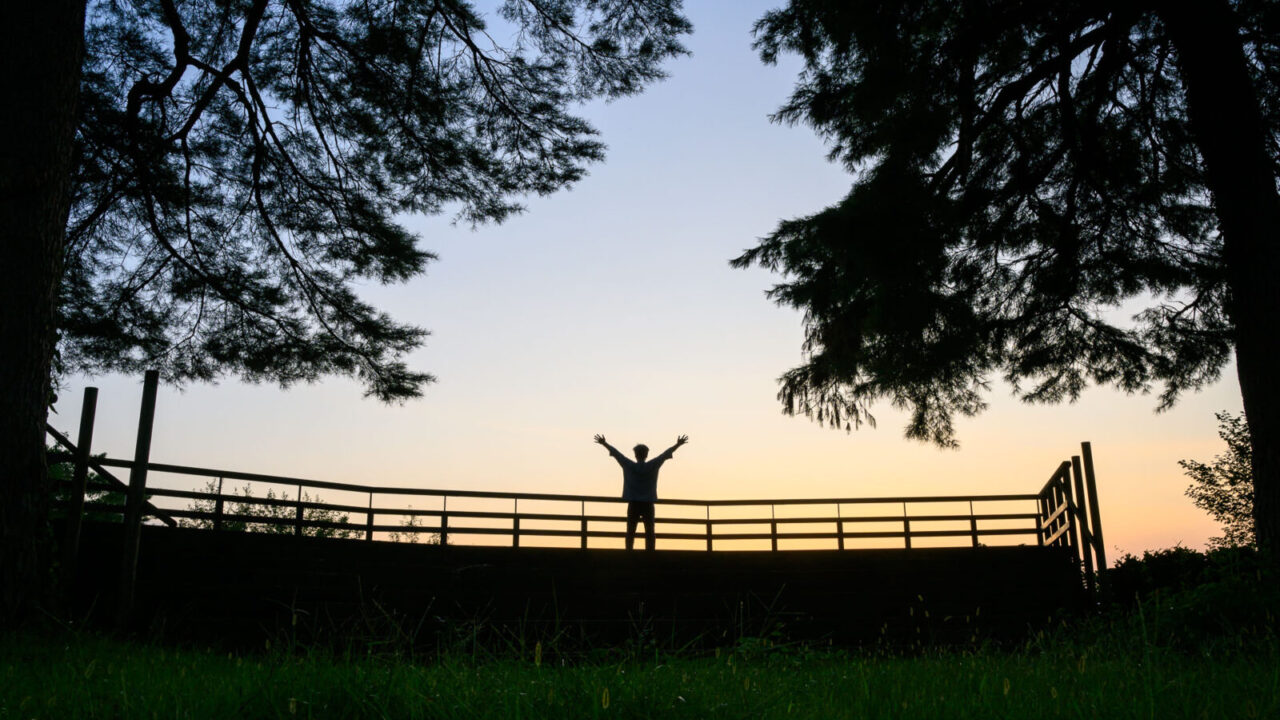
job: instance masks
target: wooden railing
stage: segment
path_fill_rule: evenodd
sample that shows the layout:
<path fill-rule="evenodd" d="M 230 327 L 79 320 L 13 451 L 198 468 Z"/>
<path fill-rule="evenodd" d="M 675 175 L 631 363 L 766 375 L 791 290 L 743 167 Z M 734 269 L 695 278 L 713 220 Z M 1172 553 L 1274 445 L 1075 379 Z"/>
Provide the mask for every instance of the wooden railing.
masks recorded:
<path fill-rule="evenodd" d="M 625 501 L 615 497 L 533 493 L 515 493 L 372 486 L 148 462 L 145 472 L 215 481 L 213 492 L 150 486 L 145 491 L 151 499 L 144 514 L 220 531 L 238 522 L 271 531 L 303 535 L 326 531 L 369 541 L 386 539 L 392 532 L 403 538 L 427 535 L 440 544 L 465 544 L 485 535 L 514 547 L 542 544 L 541 538 L 573 538 L 582 549 L 625 536 Z M 907 549 L 928 538 L 931 545 L 978 546 L 996 538 L 1074 549 L 1089 575 L 1105 565 L 1100 528 L 1087 520 L 1075 496 L 1096 496 L 1091 477 L 1078 474 L 1072 487 L 1072 468 L 1081 468 L 1080 457 L 1061 463 L 1039 493 L 859 498 L 711 500 L 673 499 L 657 503 L 658 547 L 693 544 L 708 551 L 735 541 L 766 541 L 772 551 L 798 540 L 810 548 L 825 541 L 839 549 L 853 548 L 865 540 L 892 541 Z M 221 491 L 229 481 L 291 490 L 278 496 L 248 496 Z M 306 499 L 307 491 L 361 494 L 367 501 L 359 504 Z M 433 499 L 440 507 L 414 509 L 385 501 L 387 497 Z M 101 470 L 120 468 L 134 474 L 135 462 L 104 457 L 94 463 Z M 124 515 L 125 505 L 87 502 L 85 509 Z M 489 509 L 459 508 L 461 500 L 487 500 Z M 156 508 L 159 499 L 187 502 L 186 507 Z M 950 507 L 944 511 L 920 511 L 926 505 Z M 314 519 L 317 512 L 329 518 L 345 516 L 346 520 Z M 1083 447 L 1090 471 L 1092 464 L 1087 442 Z M 119 489 L 114 483 L 97 489 Z M 531 504 L 555 506 L 530 509 Z M 1089 503 L 1096 515 L 1096 501 Z"/>
<path fill-rule="evenodd" d="M 573 538 L 583 550 L 598 545 L 592 542 L 625 537 L 625 501 L 615 497 L 535 493 L 517 493 L 372 486 L 149 462 L 144 472 L 214 480 L 214 491 L 149 486 L 143 515 L 168 523 L 222 530 L 237 524 L 298 535 L 335 534 L 371 541 L 427 535 L 440 544 L 468 544 L 466 539 L 489 536 L 515 547 L 541 544 L 539 538 Z M 1061 463 L 1039 493 L 859 498 L 709 500 L 671 499 L 656 503 L 659 547 L 679 541 L 710 551 L 733 541 L 766 541 L 771 551 L 793 541 L 852 549 L 865 540 L 891 541 L 908 550 L 928 538 L 931 546 L 979 546 L 994 538 L 1074 549 L 1088 575 L 1105 565 L 1089 444 L 1083 444 L 1088 474 L 1081 474 L 1081 457 Z M 136 462 L 101 457 L 90 465 L 112 481 L 86 484 L 87 492 L 128 489 L 107 470 L 118 467 L 134 475 Z M 294 496 L 254 496 L 222 492 L 227 480 L 292 490 Z M 83 501 L 83 510 L 124 517 L 126 505 Z M 419 509 L 384 502 L 385 497 L 435 499 L 440 507 Z M 368 500 L 360 504 L 318 500 L 320 491 L 360 494 Z M 459 509 L 459 500 L 483 500 L 502 508 Z M 1088 518 L 1076 497 L 1087 497 L 1095 518 Z M 157 507 L 159 499 L 187 502 L 185 507 Z M 944 511 L 919 511 L 925 505 L 950 506 Z M 529 510 L 531 503 L 555 505 L 554 509 Z M 318 497 L 306 500 L 308 490 Z"/>
<path fill-rule="evenodd" d="M 327 534 L 373 541 L 398 537 L 412 540 L 428 533 L 440 545 L 509 543 L 513 547 L 560 542 L 586 549 L 627 537 L 624 501 L 616 497 L 429 489 L 362 485 L 149 462 L 157 372 L 146 372 L 135 460 L 93 458 L 90 453 L 97 389 L 86 388 L 77 443 L 48 426 L 48 432 L 66 452 L 56 452 L 54 460 L 74 463 L 61 508 L 67 519 L 64 547 L 68 569 L 74 567 L 82 518 L 86 511 L 118 517 L 125 527 L 118 612 L 122 621 L 131 609 L 140 525 L 148 516 L 170 525 L 187 525 L 225 532 L 235 526 L 301 535 Z M 825 543 L 843 551 L 873 542 L 910 549 L 920 545 L 977 547 L 990 541 L 1070 548 L 1082 564 L 1088 589 L 1095 589 L 1094 572 L 1106 567 L 1090 444 L 1082 443 L 1082 455 L 1060 464 L 1039 493 L 859 498 L 719 500 L 674 499 L 658 501 L 655 539 L 668 549 L 724 549 L 727 544 L 755 541 L 777 552 L 783 543 L 800 542 L 808 549 Z M 271 486 L 267 497 L 222 492 L 227 480 Z M 161 487 L 147 479 L 152 473 L 182 477 L 185 488 Z M 410 497 L 438 500 L 439 508 L 415 509 L 393 501 Z M 123 491 L 127 502 L 117 505 L 92 498 L 92 492 Z M 322 501 L 319 493 L 356 495 L 363 503 Z M 107 468 L 128 469 L 129 484 L 117 479 Z M 198 490 L 191 479 L 205 479 L 206 491 Z M 469 502 L 487 503 L 489 507 L 458 507 Z M 98 472 L 96 483 L 87 481 L 90 468 Z"/>
<path fill-rule="evenodd" d="M 301 535 L 324 529 L 372 541 L 396 532 L 399 536 L 428 535 L 441 544 L 468 544 L 466 540 L 487 535 L 515 547 L 541 544 L 540 538 L 573 538 L 582 549 L 598 546 L 599 540 L 625 538 L 625 501 L 615 497 L 533 493 L 515 493 L 370 486 L 148 462 L 147 472 L 214 480 L 215 492 L 149 487 L 145 490 L 153 503 L 163 498 L 189 502 L 186 508 L 165 508 L 162 514 L 198 526 L 221 530 L 236 522 Z M 766 541 L 773 551 L 794 540 L 812 546 L 823 540 L 842 550 L 861 540 L 895 540 L 907 549 L 925 539 L 941 539 L 945 544 L 977 547 L 993 537 L 1013 537 L 1035 545 L 1045 536 L 1037 506 L 1043 498 L 1035 494 L 983 495 L 852 498 L 715 500 L 670 499 L 657 502 L 658 548 L 680 541 L 709 551 L 732 541 Z M 248 496 L 217 491 L 230 480 L 292 490 L 292 497 Z M 308 490 L 362 494 L 368 502 L 357 504 L 303 499 Z M 381 501 L 387 496 L 434 499 L 439 508 L 414 509 Z M 133 461 L 103 458 L 99 465 L 134 471 Z M 123 512 L 124 506 L 89 502 L 84 507 L 101 512 Z M 490 509 L 459 509 L 459 500 L 485 500 Z M 926 512 L 915 510 L 926 505 L 949 505 L 958 510 Z M 313 519 L 316 510 L 329 517 L 346 516 L 347 521 Z M 555 506 L 530 510 L 531 503 Z M 275 508 L 274 512 L 254 511 L 259 508 Z"/>

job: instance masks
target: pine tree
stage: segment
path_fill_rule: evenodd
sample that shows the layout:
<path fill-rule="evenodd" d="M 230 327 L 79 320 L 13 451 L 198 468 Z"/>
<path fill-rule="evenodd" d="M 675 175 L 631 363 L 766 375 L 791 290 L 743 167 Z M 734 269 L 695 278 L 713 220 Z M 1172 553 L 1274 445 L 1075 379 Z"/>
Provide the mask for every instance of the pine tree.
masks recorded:
<path fill-rule="evenodd" d="M 871 420 L 870 406 L 881 399 L 910 411 L 907 436 L 955 445 L 953 417 L 981 412 L 992 377 L 1002 377 L 1028 402 L 1073 401 L 1091 381 L 1134 393 L 1160 386 L 1160 408 L 1169 408 L 1183 391 L 1217 380 L 1233 353 L 1253 442 L 1257 535 L 1261 546 L 1280 545 L 1280 382 L 1273 365 L 1280 352 L 1280 198 L 1276 187 L 1280 155 L 1280 6 L 1266 1 L 1151 2 L 918 0 L 848 3 L 794 0 L 757 23 L 757 47 L 767 63 L 793 51 L 806 62 L 795 91 L 776 119 L 811 125 L 831 143 L 831 155 L 856 176 L 846 198 L 814 215 L 788 220 L 733 262 L 766 266 L 785 276 L 769 295 L 805 313 L 805 362 L 782 377 L 780 395 L 785 408 L 846 429 Z M 1135 302 L 1146 305 L 1136 318 L 1116 321 L 1117 310 Z"/>

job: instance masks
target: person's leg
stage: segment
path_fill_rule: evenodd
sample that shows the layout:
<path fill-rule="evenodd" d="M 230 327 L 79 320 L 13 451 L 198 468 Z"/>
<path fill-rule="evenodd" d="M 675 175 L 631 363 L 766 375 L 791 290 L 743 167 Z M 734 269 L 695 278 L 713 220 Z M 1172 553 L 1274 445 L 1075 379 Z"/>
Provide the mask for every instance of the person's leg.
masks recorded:
<path fill-rule="evenodd" d="M 639 519 L 637 503 L 629 502 L 627 510 L 627 527 L 625 541 L 625 548 L 629 550 L 633 549 L 636 527 Z"/>
<path fill-rule="evenodd" d="M 655 534 L 654 503 L 647 503 L 644 517 L 645 535 L 646 549 L 651 551 L 655 549 Z"/>

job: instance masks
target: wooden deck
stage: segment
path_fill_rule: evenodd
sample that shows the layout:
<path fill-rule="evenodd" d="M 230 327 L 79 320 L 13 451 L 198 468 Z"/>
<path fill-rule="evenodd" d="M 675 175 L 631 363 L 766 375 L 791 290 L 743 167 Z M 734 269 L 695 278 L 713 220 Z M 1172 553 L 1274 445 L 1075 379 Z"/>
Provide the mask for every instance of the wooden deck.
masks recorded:
<path fill-rule="evenodd" d="M 420 545 L 144 526 L 138 559 L 133 626 L 180 639 L 255 647 L 294 632 L 305 640 L 399 633 L 428 648 L 479 632 L 503 642 L 553 640 L 584 647 L 647 639 L 670 645 L 731 643 L 740 637 L 781 637 L 842 644 L 886 640 L 893 643 L 965 641 L 973 637 L 1015 637 L 1086 601 L 1078 563 L 1068 547 L 1038 546 L 765 552 L 634 551 Z M 108 608 L 124 532 L 118 523 L 85 523 L 77 584 L 81 609 Z"/>

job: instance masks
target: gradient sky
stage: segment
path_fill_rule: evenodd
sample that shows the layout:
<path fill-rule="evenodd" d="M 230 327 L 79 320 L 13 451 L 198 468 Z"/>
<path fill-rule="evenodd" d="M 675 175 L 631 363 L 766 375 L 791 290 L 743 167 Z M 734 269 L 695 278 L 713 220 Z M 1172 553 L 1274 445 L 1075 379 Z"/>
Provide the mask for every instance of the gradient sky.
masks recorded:
<path fill-rule="evenodd" d="M 780 413 L 775 378 L 800 361 L 801 317 L 763 297 L 776 278 L 760 270 L 732 270 L 727 263 L 783 219 L 817 211 L 844 195 L 851 181 L 810 129 L 771 124 L 767 116 L 789 95 L 799 64 L 791 57 L 776 67 L 765 67 L 751 49 L 751 25 L 775 1 L 701 0 L 689 4 L 692 56 L 670 64 L 671 77 L 642 95 L 584 109 L 609 146 L 607 160 L 570 191 L 528 201 L 528 212 L 500 226 L 454 227 L 447 218 L 408 218 L 407 223 L 440 258 L 425 275 L 398 287 L 365 287 L 366 299 L 434 333 L 410 363 L 439 377 L 421 399 L 396 407 L 363 398 L 358 383 L 338 378 L 285 390 L 235 381 L 160 390 L 152 460 L 358 483 L 451 489 L 598 494 L 620 491 L 620 472 L 591 436 L 602 433 L 623 450 L 643 441 L 658 451 L 686 432 L 692 440 L 661 472 L 660 496 L 687 498 L 815 497 L 1035 492 L 1084 439 L 1093 443 L 1109 555 L 1173 546 L 1200 547 L 1218 528 L 1182 494 L 1189 483 L 1176 462 L 1183 458 L 1209 460 L 1222 449 L 1213 412 L 1241 409 L 1233 365 L 1220 381 L 1157 415 L 1155 398 L 1092 387 L 1075 405 L 1027 406 L 996 383 L 987 413 L 958 423 L 960 450 L 944 450 L 902 438 L 903 416 L 884 405 L 876 413 L 880 425 L 848 434 Z M 132 453 L 142 381 L 139 377 L 68 378 L 51 423 L 74 431 L 85 384 L 101 387 L 94 450 L 127 459 Z"/>

